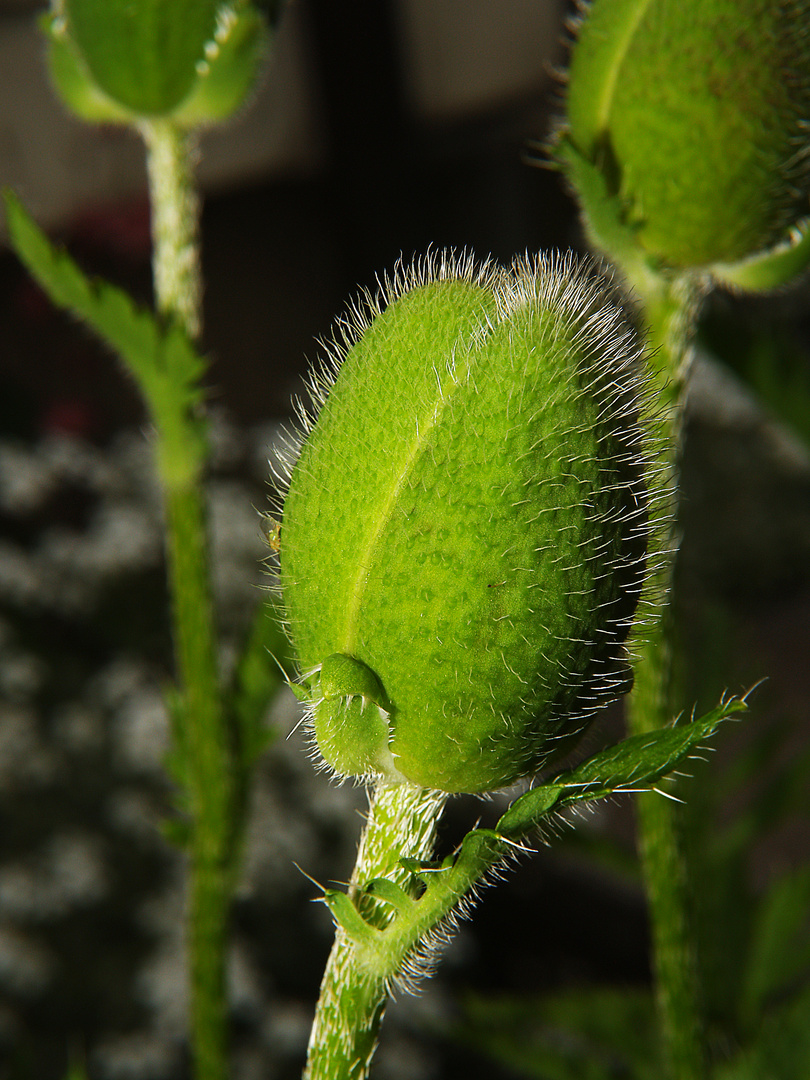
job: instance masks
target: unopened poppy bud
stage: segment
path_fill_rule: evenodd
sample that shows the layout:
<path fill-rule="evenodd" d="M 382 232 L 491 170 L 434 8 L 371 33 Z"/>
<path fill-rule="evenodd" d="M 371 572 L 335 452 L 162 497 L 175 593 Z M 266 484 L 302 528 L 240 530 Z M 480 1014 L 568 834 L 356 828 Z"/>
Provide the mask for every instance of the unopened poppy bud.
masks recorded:
<path fill-rule="evenodd" d="M 808 29 L 810 6 L 806 0 L 594 0 L 585 10 L 572 51 L 567 92 L 567 136 L 575 150 L 601 169 L 609 193 L 618 197 L 624 222 L 632 230 L 644 251 L 673 268 L 710 268 L 715 264 L 736 264 L 783 244 L 796 242 L 810 210 L 810 35 Z"/>
<path fill-rule="evenodd" d="M 252 88 L 269 31 L 260 11 L 246 0 L 172 0 L 166 3 L 141 0 L 54 0 L 52 12 L 41 21 L 49 40 L 49 60 L 52 79 L 66 104 L 83 119 L 97 122 L 132 123 L 145 119 L 170 118 L 181 127 L 193 127 L 222 120 L 239 108 Z"/>
<path fill-rule="evenodd" d="M 602 280 L 571 258 L 523 259 L 507 272 L 444 255 L 399 273 L 380 300 L 344 319 L 335 368 L 314 387 L 321 406 L 291 472 L 283 510 L 280 576 L 290 634 L 298 657 L 318 748 L 340 774 L 384 776 L 447 792 L 494 790 L 536 770 L 583 729 L 598 707 L 629 688 L 629 672 L 623 648 L 646 572 L 649 512 L 641 414 L 645 395 L 636 336 Z"/>

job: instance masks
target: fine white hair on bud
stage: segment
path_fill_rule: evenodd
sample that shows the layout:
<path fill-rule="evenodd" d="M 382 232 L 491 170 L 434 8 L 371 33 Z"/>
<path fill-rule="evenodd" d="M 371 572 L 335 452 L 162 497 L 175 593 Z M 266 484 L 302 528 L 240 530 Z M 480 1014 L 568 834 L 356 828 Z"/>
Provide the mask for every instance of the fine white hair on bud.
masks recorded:
<path fill-rule="evenodd" d="M 632 680 L 625 645 L 650 566 L 659 556 L 649 548 L 654 516 L 645 420 L 650 410 L 639 340 L 622 296 L 595 264 L 567 255 L 523 256 L 506 269 L 447 252 L 436 252 L 383 280 L 378 296 L 362 296 L 339 322 L 324 359 L 310 377 L 314 410 L 303 410 L 304 438 L 290 469 L 279 542 L 280 578 L 289 632 L 299 660 L 319 751 L 340 775 L 380 776 L 446 792 L 494 790 L 532 773 L 569 746 L 599 708 L 628 689 Z"/>

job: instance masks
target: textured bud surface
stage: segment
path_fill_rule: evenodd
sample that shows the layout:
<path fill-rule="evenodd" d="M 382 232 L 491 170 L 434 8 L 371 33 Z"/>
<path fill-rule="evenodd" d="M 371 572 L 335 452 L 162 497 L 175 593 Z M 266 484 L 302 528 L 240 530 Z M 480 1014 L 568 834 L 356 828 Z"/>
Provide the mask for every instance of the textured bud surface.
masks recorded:
<path fill-rule="evenodd" d="M 810 161 L 810 41 L 807 0 L 595 0 L 587 9 L 572 54 L 566 113 L 572 141 L 579 151 L 600 165 L 625 206 L 628 223 L 638 226 L 638 236 L 645 249 L 675 266 L 700 266 L 743 259 L 781 242 L 794 222 L 809 213 Z"/>
<path fill-rule="evenodd" d="M 322 379 L 320 415 L 303 444 L 284 503 L 281 579 L 291 636 L 314 701 L 322 697 L 323 664 L 336 653 L 362 661 L 380 679 L 395 771 L 418 785 L 448 791 L 493 790 L 533 771 L 589 719 L 596 707 L 628 688 L 622 648 L 644 576 L 648 513 L 638 412 L 642 396 L 636 339 L 598 281 L 570 259 L 522 261 L 507 273 L 443 257 L 399 276 L 366 314 L 356 311 L 343 325 L 345 358 L 331 390 Z M 353 752 L 336 751 L 334 733 L 321 753 L 339 772 L 370 771 L 344 768 Z M 331 696 L 358 694 L 357 680 L 329 670 Z"/>

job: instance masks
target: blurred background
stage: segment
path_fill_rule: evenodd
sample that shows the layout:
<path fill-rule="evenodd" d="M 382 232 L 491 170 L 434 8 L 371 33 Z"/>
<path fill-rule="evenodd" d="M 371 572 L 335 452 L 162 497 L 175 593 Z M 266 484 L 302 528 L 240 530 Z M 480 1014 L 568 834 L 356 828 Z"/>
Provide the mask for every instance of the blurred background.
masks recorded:
<path fill-rule="evenodd" d="M 172 668 L 161 547 L 161 514 L 141 405 L 115 361 L 83 329 L 49 305 L 9 251 L 0 228 L 0 1079 L 59 1080 L 78 1063 L 100 1080 L 172 1080 L 186 1076 L 182 858 L 159 835 L 171 796 L 162 766 L 168 727 L 161 693 Z M 215 577 L 227 666 L 263 590 L 260 510 L 267 506 L 269 465 L 316 342 L 360 287 L 430 246 L 464 248 L 505 261 L 526 250 L 582 245 L 574 205 L 539 149 L 559 110 L 568 7 L 553 0 L 293 0 L 285 6 L 263 79 L 250 108 L 201 142 L 205 313 L 214 453 L 210 491 Z M 711 846 L 743 817 L 748 832 L 734 872 L 754 903 L 779 876 L 807 865 L 810 846 L 808 689 L 810 685 L 810 329 L 807 285 L 765 301 L 716 296 L 706 307 L 685 428 L 678 610 L 685 655 L 685 703 L 711 707 L 725 688 L 736 693 L 767 676 L 753 698 L 754 716 L 717 741 L 718 752 L 684 788 L 706 907 L 722 910 L 728 845 Z M 398 998 L 387 1017 L 378 1064 L 379 1080 L 551 1076 L 540 1060 L 508 1048 L 561 1037 L 540 1008 L 520 1010 L 538 997 L 617 985 L 645 994 L 650 978 L 644 905 L 635 865 L 632 806 L 626 798 L 598 808 L 488 891 L 421 998 Z M 298 1075 L 333 927 L 306 872 L 322 883 L 348 878 L 365 797 L 314 772 L 297 732 L 297 705 L 283 694 L 267 718 L 279 734 L 259 768 L 243 878 L 236 903 L 231 968 L 236 1078 Z M 48 85 L 34 1 L 0 2 L 0 178 L 85 267 L 150 300 L 149 221 L 142 147 L 127 131 L 86 126 L 66 115 Z M 448 815 L 443 843 L 448 848 L 478 819 L 493 820 L 505 803 L 457 799 Z M 479 1009 L 493 998 L 510 1004 L 500 1029 L 488 1031 Z M 621 714 L 608 715 L 588 747 L 621 735 Z"/>

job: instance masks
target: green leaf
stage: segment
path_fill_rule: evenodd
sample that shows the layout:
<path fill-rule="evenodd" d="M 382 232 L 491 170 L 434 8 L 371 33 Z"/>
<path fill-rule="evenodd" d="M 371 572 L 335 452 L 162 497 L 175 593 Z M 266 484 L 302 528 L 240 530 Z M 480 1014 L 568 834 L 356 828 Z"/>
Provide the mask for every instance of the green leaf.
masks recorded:
<path fill-rule="evenodd" d="M 495 997 L 471 996 L 461 1004 L 462 1020 L 450 1030 L 450 1037 L 458 1043 L 475 1048 L 519 1076 L 541 1080 L 651 1080 L 661 1076 L 652 994 L 644 988 L 581 988 L 550 996 Z"/>
<path fill-rule="evenodd" d="M 32 220 L 13 193 L 5 191 L 5 202 L 11 243 L 21 260 L 55 305 L 66 309 L 87 323 L 121 358 L 138 385 L 162 437 L 160 471 L 168 484 L 182 484 L 197 476 L 206 455 L 203 423 L 195 414 L 204 399 L 200 381 L 207 364 L 194 349 L 184 330 L 174 323 L 163 327 L 148 310 L 138 307 L 124 291 L 108 283 L 88 278 L 68 255 L 54 246 Z"/>
<path fill-rule="evenodd" d="M 491 830 L 475 830 L 467 834 L 456 857 L 447 859 L 440 867 L 423 867 L 417 875 L 426 886 L 423 895 L 417 900 L 397 891 L 389 890 L 375 878 L 370 892 L 394 905 L 399 911 L 383 930 L 365 920 L 347 894 L 342 892 L 327 892 L 325 899 L 335 917 L 356 947 L 358 962 L 370 978 L 383 981 L 396 976 L 405 962 L 429 936 L 431 931 L 447 917 L 462 898 L 491 866 L 503 858 L 511 845 Z"/>
<path fill-rule="evenodd" d="M 635 791 L 652 787 L 661 779 L 672 772 L 728 717 L 747 708 L 743 698 L 729 698 L 698 720 L 646 734 L 632 736 L 590 758 L 573 770 L 555 776 L 547 783 L 539 785 L 517 799 L 499 821 L 497 829 L 503 835 L 514 839 L 526 835 L 554 810 L 579 800 L 599 798 L 615 792 Z"/>
<path fill-rule="evenodd" d="M 799 1080 L 810 1075 L 810 990 L 805 989 L 803 994 L 785 1007 L 773 1011 L 761 1027 L 754 1043 L 744 1049 L 733 1061 L 721 1063 L 714 1071 L 712 1080 Z"/>
<path fill-rule="evenodd" d="M 396 883 L 385 878 L 376 878 L 366 884 L 365 893 L 372 898 L 382 900 L 389 904 L 399 913 L 410 912 L 415 901 Z"/>
<path fill-rule="evenodd" d="M 328 893 L 326 899 L 334 915 L 356 947 L 358 963 L 372 980 L 393 979 L 406 963 L 411 972 L 419 970 L 419 953 L 435 928 L 453 919 L 454 910 L 474 895 L 475 887 L 492 869 L 522 849 L 519 843 L 557 809 L 574 802 L 602 797 L 612 792 L 637 790 L 651 786 L 678 767 L 727 717 L 748 708 L 742 697 L 725 700 L 699 720 L 644 735 L 630 737 L 591 758 L 573 770 L 561 774 L 521 796 L 501 818 L 495 830 L 475 829 L 466 835 L 457 853 L 438 866 L 406 866 L 424 885 L 424 892 L 418 899 L 406 897 L 375 880 L 371 891 L 395 907 L 394 916 L 383 930 L 371 926 L 345 893 Z"/>
<path fill-rule="evenodd" d="M 810 218 L 805 218 L 796 225 L 784 242 L 771 249 L 734 264 L 714 264 L 711 268 L 712 275 L 719 283 L 737 289 L 749 291 L 768 291 L 790 283 L 805 271 L 810 261 Z"/>
<path fill-rule="evenodd" d="M 265 725 L 264 721 L 270 702 L 292 672 L 292 662 L 290 645 L 281 627 L 281 613 L 269 604 L 259 603 L 225 700 L 225 708 L 233 718 L 239 741 L 239 757 L 246 775 L 258 756 L 265 750 L 275 733 Z"/>
<path fill-rule="evenodd" d="M 551 783 L 537 786 L 516 800 L 498 822 L 498 829 L 503 835 L 519 837 L 528 833 L 555 808 L 565 791 L 565 786 Z"/>
<path fill-rule="evenodd" d="M 347 894 L 339 890 L 325 890 L 324 899 L 334 918 L 356 945 L 369 944 L 373 950 L 376 944 L 374 938 L 381 933 L 363 918 Z"/>
<path fill-rule="evenodd" d="M 777 879 L 770 887 L 761 901 L 755 917 L 742 997 L 743 1016 L 752 1022 L 778 998 L 789 998 L 793 988 L 810 979 L 810 868 L 805 867 Z"/>

